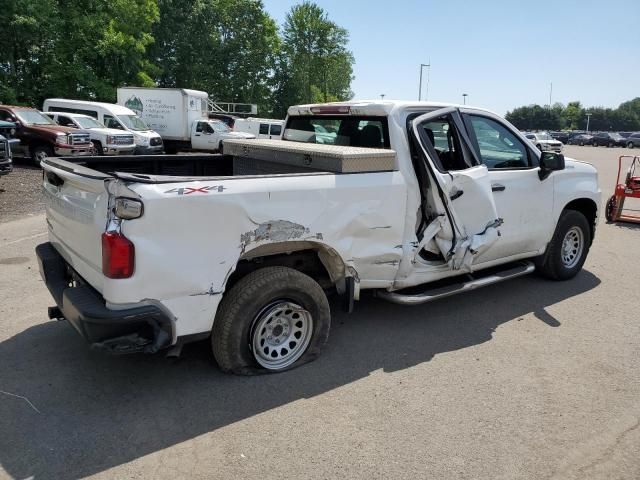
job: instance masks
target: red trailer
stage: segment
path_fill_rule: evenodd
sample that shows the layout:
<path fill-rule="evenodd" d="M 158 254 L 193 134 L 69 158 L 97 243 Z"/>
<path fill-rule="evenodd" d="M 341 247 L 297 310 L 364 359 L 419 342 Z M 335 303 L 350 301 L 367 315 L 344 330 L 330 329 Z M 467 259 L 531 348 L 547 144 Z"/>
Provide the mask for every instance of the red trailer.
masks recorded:
<path fill-rule="evenodd" d="M 627 210 L 623 213 L 625 198 L 640 198 L 640 156 L 623 155 L 619 157 L 619 165 L 617 179 L 614 193 L 607 202 L 605 213 L 606 220 L 609 222 L 625 222 L 640 223 L 640 216 L 629 213 L 634 211 L 637 212 L 640 210 Z M 622 164 L 624 159 L 631 159 L 631 163 L 628 167 L 624 183 L 621 183 L 620 176 L 622 169 Z"/>

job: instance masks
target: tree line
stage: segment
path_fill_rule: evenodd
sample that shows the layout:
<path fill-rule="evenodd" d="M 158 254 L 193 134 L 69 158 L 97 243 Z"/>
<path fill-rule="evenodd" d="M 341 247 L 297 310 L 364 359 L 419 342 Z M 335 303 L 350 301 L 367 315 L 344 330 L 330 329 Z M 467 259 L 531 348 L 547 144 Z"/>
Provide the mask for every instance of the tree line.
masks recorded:
<path fill-rule="evenodd" d="M 585 107 L 578 101 L 569 102 L 566 106 L 560 103 L 556 103 L 552 106 L 529 105 L 516 108 L 506 114 L 506 119 L 522 130 L 586 130 L 587 124 L 587 114 L 589 114 L 589 131 L 640 131 L 640 96 L 632 100 L 622 103 L 616 108 L 594 107 Z"/>
<path fill-rule="evenodd" d="M 289 105 L 303 103 L 345 100 L 354 96 L 350 88 L 353 75 L 354 55 L 347 49 L 348 32 L 330 20 L 326 12 L 314 3 L 306 1 L 292 7 L 281 27 L 269 16 L 260 0 L 4 0 L 0 20 L 0 102 L 40 107 L 45 98 L 56 97 L 116 102 L 116 88 L 120 86 L 175 87 L 205 90 L 218 102 L 258 103 L 260 114 L 283 118 Z"/>

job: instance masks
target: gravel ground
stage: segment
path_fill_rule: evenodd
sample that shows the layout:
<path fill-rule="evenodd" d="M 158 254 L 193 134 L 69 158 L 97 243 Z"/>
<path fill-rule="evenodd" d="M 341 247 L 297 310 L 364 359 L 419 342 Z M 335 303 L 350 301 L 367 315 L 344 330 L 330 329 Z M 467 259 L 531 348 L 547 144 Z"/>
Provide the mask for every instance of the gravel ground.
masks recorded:
<path fill-rule="evenodd" d="M 41 190 L 42 169 L 33 166 L 27 161 L 15 160 L 13 173 L 0 177 L 0 223 L 30 216 L 44 212 L 44 197 Z"/>

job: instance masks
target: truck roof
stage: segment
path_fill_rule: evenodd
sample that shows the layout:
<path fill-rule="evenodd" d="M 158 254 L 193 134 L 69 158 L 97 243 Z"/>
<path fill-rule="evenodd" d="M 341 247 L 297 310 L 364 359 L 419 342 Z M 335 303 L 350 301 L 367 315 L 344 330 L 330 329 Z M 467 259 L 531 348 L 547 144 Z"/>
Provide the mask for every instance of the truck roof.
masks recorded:
<path fill-rule="evenodd" d="M 207 92 L 190 89 L 178 88 L 173 88 L 151 87 L 121 87 L 117 90 L 150 90 L 155 91 L 159 90 L 166 91 L 178 91 L 190 96 L 202 97 L 208 99 L 208 94 Z"/>
<path fill-rule="evenodd" d="M 126 115 L 135 114 L 129 108 L 116 104 L 101 102 L 78 100 L 67 99 L 59 98 L 52 98 L 44 100 L 47 102 L 52 102 L 63 103 L 69 105 L 75 105 L 79 106 L 84 105 L 91 105 L 111 110 L 114 114 L 119 115 Z M 55 105 L 51 106 L 51 107 L 55 108 Z"/>
<path fill-rule="evenodd" d="M 470 106 L 451 103 L 441 102 L 411 101 L 387 100 L 353 100 L 351 101 L 297 105 L 288 108 L 288 114 L 293 115 L 334 114 L 349 114 L 358 115 L 387 116 L 391 114 L 393 110 L 412 108 L 457 107 L 486 112 L 495 115 L 495 113 L 488 110 Z"/>

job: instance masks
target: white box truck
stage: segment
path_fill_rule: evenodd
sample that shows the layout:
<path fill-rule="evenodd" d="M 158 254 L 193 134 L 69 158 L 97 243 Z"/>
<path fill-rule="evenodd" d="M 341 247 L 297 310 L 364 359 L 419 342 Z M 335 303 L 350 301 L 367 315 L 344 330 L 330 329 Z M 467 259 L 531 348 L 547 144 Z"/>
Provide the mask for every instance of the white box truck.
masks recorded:
<path fill-rule="evenodd" d="M 117 103 L 135 111 L 153 130 L 159 133 L 163 140 L 166 153 L 175 153 L 179 151 L 197 151 L 222 152 L 224 140 L 230 138 L 255 138 L 255 135 L 239 132 L 232 132 L 223 121 L 208 118 L 208 94 L 203 91 L 175 88 L 122 87 L 117 90 Z"/>

